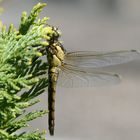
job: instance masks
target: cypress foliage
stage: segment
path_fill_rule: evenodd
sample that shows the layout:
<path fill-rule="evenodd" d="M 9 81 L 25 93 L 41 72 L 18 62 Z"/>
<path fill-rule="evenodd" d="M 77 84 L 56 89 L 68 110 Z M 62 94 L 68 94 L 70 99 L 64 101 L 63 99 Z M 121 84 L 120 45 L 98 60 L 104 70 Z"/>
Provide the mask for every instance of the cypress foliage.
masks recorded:
<path fill-rule="evenodd" d="M 28 122 L 42 116 L 48 112 L 47 110 L 38 110 L 26 113 L 26 108 L 30 107 L 39 102 L 39 101 L 36 97 L 43 93 L 48 85 L 48 81 L 46 76 L 42 76 L 46 74 L 48 66 L 47 62 L 43 62 L 41 58 L 45 53 L 45 47 L 49 46 L 49 41 L 53 36 L 54 30 L 53 32 L 53 27 L 47 24 L 48 17 L 44 17 L 43 19 L 39 19 L 38 16 L 46 4 L 44 3 L 39 3 L 35 5 L 28 16 L 26 12 L 22 12 L 21 22 L 18 30 L 11 24 L 8 29 L 3 25 L 0 32 L 0 140 L 45 140 L 44 136 L 45 132 L 39 132 L 38 130 L 31 132 L 16 133 L 16 131 L 24 127 L 28 127 Z"/>

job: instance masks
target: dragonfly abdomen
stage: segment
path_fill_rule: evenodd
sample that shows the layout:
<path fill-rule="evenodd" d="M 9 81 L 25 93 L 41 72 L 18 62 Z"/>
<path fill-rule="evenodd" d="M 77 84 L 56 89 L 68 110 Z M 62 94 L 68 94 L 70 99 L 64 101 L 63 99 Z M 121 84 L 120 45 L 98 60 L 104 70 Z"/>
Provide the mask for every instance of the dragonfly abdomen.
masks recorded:
<path fill-rule="evenodd" d="M 48 118 L 49 116 L 48 120 L 49 126 L 50 135 L 54 135 L 55 118 L 55 101 L 56 89 L 56 85 L 58 77 L 58 68 L 56 67 L 49 67 L 48 76 L 49 74 L 48 80 L 49 78 L 48 93 L 48 104 L 49 114 Z"/>

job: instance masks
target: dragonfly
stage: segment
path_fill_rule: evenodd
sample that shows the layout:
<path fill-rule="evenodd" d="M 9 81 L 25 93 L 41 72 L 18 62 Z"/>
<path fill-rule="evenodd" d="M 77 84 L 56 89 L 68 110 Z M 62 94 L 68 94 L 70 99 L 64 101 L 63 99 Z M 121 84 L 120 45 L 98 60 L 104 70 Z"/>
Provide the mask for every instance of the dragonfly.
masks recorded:
<path fill-rule="evenodd" d="M 136 59 L 140 57 L 140 53 L 136 50 L 125 50 L 109 52 L 103 52 L 87 51 L 83 51 L 67 52 L 64 48 L 62 44 L 57 41 L 52 43 L 48 46 L 46 50 L 47 52 L 47 58 L 49 66 L 48 71 L 48 111 L 49 109 L 48 122 L 50 135 L 54 135 L 55 119 L 55 104 L 56 88 L 57 84 L 63 87 L 71 88 L 74 87 L 90 87 L 114 84 L 116 84 L 120 82 L 120 77 L 118 74 L 101 71 L 97 70 L 97 68 L 100 68 L 115 65 L 129 62 Z"/>

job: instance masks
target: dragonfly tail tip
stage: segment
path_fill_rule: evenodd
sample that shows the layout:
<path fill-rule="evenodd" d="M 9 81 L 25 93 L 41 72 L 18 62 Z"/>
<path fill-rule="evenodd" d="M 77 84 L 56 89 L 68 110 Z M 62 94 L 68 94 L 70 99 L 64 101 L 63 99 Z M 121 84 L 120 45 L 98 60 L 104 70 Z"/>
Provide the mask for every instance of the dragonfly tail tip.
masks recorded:
<path fill-rule="evenodd" d="M 52 129 L 49 130 L 51 136 L 55 135 L 54 134 L 54 130 Z"/>

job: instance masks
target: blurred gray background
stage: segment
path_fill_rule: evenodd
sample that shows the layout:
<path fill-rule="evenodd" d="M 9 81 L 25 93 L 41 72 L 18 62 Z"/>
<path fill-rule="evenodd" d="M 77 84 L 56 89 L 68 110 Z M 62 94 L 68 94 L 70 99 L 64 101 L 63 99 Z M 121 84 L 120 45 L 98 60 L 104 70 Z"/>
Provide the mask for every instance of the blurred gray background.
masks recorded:
<path fill-rule="evenodd" d="M 126 64 L 106 68 L 105 70 L 119 73 L 122 77 L 122 82 L 118 85 L 111 86 L 106 87 L 74 89 L 57 88 L 56 107 L 56 123 L 55 136 L 51 137 L 47 133 L 47 139 L 50 140 L 102 140 L 140 140 L 140 59 Z M 49 23 L 59 28 L 62 33 L 62 40 L 65 48 L 69 51 L 80 50 L 108 51 L 130 49 L 136 49 L 140 50 L 140 0 L 39 0 L 4 0 L 1 5 L 5 10 L 1 17 L 4 23 L 8 25 L 13 22 L 17 27 L 20 20 L 21 11 L 30 11 L 33 5 L 39 2 L 47 2 L 48 6 L 44 10 L 41 15 L 41 17 L 48 15 L 50 19 Z M 43 117 L 32 122 L 30 128 L 31 129 L 38 128 L 42 130 L 48 128 L 47 123 L 47 117 Z M 40 96 L 41 100 L 40 104 L 36 105 L 33 109 L 47 108 L 47 92 Z"/>

